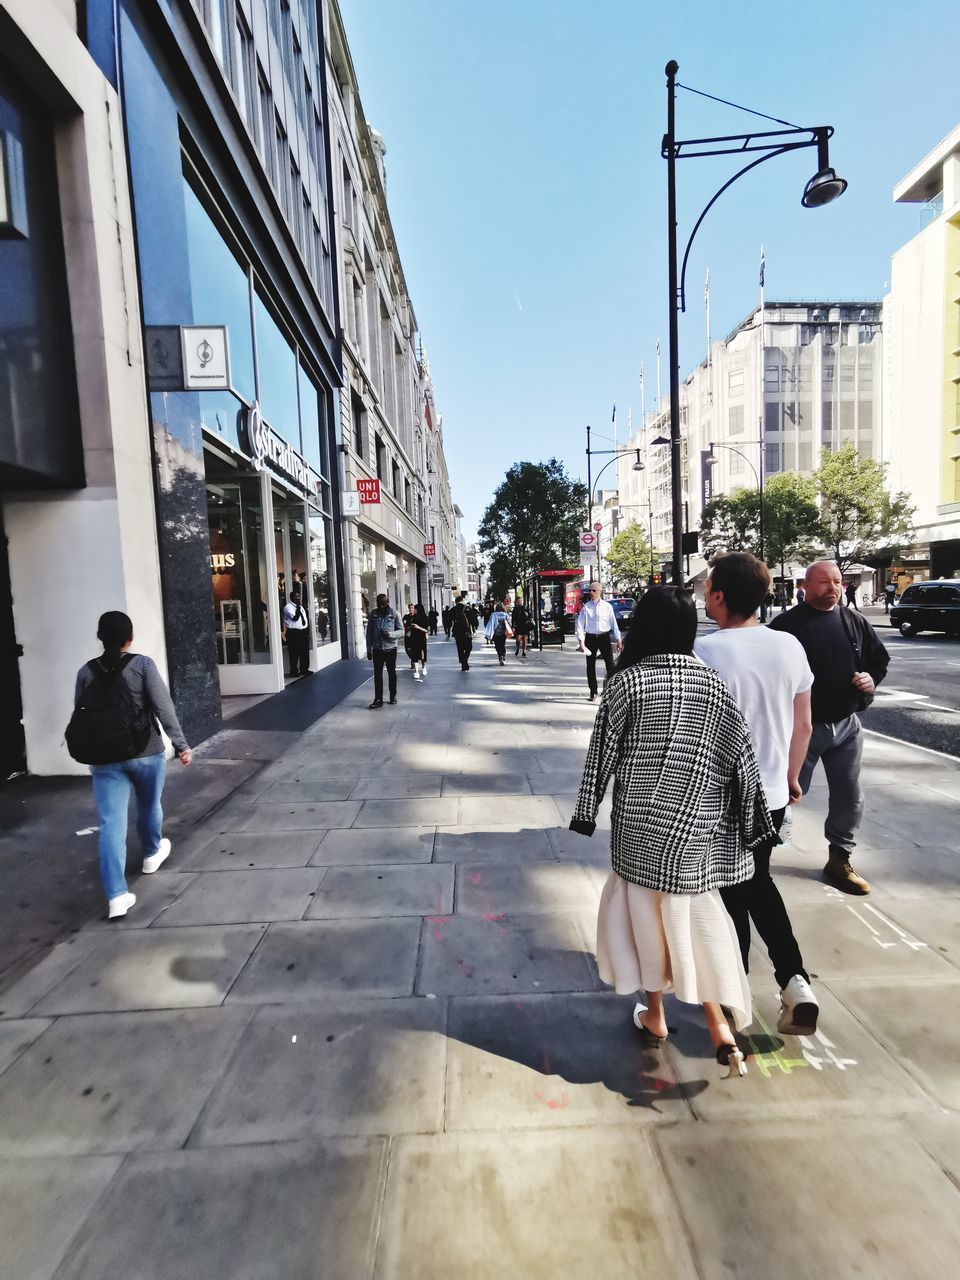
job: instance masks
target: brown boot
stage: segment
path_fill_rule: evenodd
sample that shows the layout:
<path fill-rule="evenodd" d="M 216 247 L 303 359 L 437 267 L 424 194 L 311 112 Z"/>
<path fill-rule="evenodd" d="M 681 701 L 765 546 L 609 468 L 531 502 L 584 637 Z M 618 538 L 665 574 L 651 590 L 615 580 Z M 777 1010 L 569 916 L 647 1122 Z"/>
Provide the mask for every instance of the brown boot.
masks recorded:
<path fill-rule="evenodd" d="M 829 846 L 828 860 L 823 872 L 824 878 L 837 889 L 849 894 L 861 896 L 869 894 L 870 884 L 855 872 L 850 865 L 847 851 L 834 846 Z"/>

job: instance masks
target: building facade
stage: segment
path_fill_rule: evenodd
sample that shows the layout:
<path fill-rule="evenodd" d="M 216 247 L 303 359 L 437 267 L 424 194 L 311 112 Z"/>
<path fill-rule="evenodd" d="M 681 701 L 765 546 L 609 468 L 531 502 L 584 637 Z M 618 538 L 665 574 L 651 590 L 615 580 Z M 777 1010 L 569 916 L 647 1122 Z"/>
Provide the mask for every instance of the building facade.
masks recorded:
<path fill-rule="evenodd" d="M 914 517 L 916 540 L 904 559 L 912 577 L 960 577 L 960 125 L 895 186 L 894 202 L 919 206 L 921 226 L 916 235 L 892 256 L 891 289 L 884 301 L 885 375 L 883 457 L 888 464 L 891 488 L 909 491 L 917 508 Z"/>
<path fill-rule="evenodd" d="M 750 313 L 728 336 L 712 344 L 707 359 L 688 375 L 681 387 L 682 496 L 685 532 L 698 530 L 703 507 L 713 496 L 756 487 L 762 478 L 786 471 L 810 474 L 820 465 L 822 453 L 852 442 L 862 457 L 880 457 L 883 365 L 882 308 L 877 301 L 770 302 Z M 640 448 L 645 470 L 633 472 L 634 454 L 618 461 L 620 497 L 638 523 L 646 518 L 660 562 L 669 561 L 672 535 L 670 447 L 654 443 L 669 438 L 669 403 L 665 398 L 630 445 Z M 689 555 L 689 577 L 704 578 L 707 564 L 701 555 Z"/>

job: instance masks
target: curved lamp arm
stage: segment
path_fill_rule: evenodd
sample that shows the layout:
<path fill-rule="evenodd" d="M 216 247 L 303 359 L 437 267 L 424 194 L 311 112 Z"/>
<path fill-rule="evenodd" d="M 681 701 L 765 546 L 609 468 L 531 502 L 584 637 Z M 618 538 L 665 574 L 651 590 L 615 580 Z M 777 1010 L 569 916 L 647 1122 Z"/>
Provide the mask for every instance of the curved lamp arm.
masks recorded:
<path fill-rule="evenodd" d="M 709 447 L 711 451 L 718 447 L 737 453 L 750 467 L 756 480 L 758 488 L 760 487 L 760 480 L 758 471 L 756 467 L 749 458 L 738 448 L 717 442 L 710 442 Z"/>

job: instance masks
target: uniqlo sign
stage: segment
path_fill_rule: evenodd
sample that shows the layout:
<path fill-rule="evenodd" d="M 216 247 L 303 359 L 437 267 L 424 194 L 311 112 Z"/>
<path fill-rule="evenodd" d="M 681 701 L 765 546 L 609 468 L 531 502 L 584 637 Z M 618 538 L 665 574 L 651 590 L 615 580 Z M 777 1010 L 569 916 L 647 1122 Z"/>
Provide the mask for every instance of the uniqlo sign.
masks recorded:
<path fill-rule="evenodd" d="M 379 504 L 381 501 L 381 483 L 379 478 L 367 479 L 361 478 L 357 480 L 357 490 L 360 496 L 360 500 L 361 504 Z"/>
<path fill-rule="evenodd" d="M 436 556 L 436 550 L 435 543 L 424 543 L 424 555 L 426 560 L 434 560 Z"/>

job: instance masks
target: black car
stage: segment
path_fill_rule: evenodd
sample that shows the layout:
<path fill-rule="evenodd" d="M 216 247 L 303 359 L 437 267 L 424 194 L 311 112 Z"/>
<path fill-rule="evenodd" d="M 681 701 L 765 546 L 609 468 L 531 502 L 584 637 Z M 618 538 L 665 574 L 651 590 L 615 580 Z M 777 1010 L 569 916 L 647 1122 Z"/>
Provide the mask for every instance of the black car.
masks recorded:
<path fill-rule="evenodd" d="M 629 625 L 632 618 L 635 606 L 635 599 L 627 597 L 615 597 L 609 601 L 616 617 L 618 626 L 621 631 L 625 630 Z"/>
<path fill-rule="evenodd" d="M 960 580 L 954 579 L 910 584 L 903 592 L 890 611 L 890 625 L 898 628 L 904 637 L 914 636 L 922 631 L 937 631 L 960 636 Z"/>

